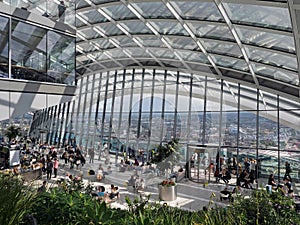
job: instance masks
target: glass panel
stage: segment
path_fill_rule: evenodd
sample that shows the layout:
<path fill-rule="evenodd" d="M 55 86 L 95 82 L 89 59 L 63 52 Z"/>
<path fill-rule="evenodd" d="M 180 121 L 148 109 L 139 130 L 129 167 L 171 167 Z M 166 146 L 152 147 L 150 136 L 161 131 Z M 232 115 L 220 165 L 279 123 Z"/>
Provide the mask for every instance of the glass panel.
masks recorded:
<path fill-rule="evenodd" d="M 96 4 L 100 4 L 113 2 L 117 2 L 120 0 L 92 0 L 92 2 Z"/>
<path fill-rule="evenodd" d="M 85 26 L 86 24 L 82 21 L 76 18 L 76 26 L 77 28 Z"/>
<path fill-rule="evenodd" d="M 47 44 L 48 50 L 48 75 L 61 82 L 67 84 L 72 84 L 75 80 L 75 38 L 64 35 L 52 31 L 48 31 L 48 36 Z"/>
<path fill-rule="evenodd" d="M 100 24 L 102 25 L 100 27 L 104 30 L 106 35 L 111 36 L 120 35 L 125 34 L 117 27 L 115 27 L 117 26 L 111 23 L 107 23 L 105 24 Z"/>
<path fill-rule="evenodd" d="M 8 61 L 8 43 L 9 25 L 9 19 L 4 17 L 0 16 L 0 47 L 1 45 L 0 52 L 0 77 L 3 77 L 8 78 Z"/>
<path fill-rule="evenodd" d="M 82 0 L 78 0 L 77 2 L 76 9 L 85 8 L 83 7 L 88 7 L 89 5 L 86 1 Z M 95 2 L 95 0 L 92 1 Z M 104 0 L 99 0 L 102 1 Z"/>
<path fill-rule="evenodd" d="M 254 61 L 268 64 L 278 66 L 284 68 L 290 69 L 297 70 L 298 66 L 297 64 L 297 60 L 296 56 L 290 55 L 286 55 L 279 52 L 277 53 L 270 51 L 265 50 L 261 48 L 261 49 L 248 46 L 245 45 L 245 49 L 247 50 L 249 58 Z"/>
<path fill-rule="evenodd" d="M 300 149 L 300 144 L 299 139 L 300 133 L 299 129 L 300 123 L 300 110 L 298 109 L 296 110 L 280 110 L 279 114 L 280 122 L 280 149 L 285 149 L 291 151 L 299 151 Z"/>
<path fill-rule="evenodd" d="M 229 26 L 221 25 L 215 25 L 204 23 L 187 23 L 190 28 L 195 32 L 196 36 L 202 37 L 205 38 L 214 38 L 224 40 L 229 40 L 233 41 L 235 40 L 230 31 L 228 27 Z"/>
<path fill-rule="evenodd" d="M 183 28 L 181 24 L 177 22 L 167 21 L 159 21 L 155 22 L 150 22 L 151 25 L 161 34 L 165 34 L 165 35 L 169 34 L 184 35 L 188 35 L 187 31 Z"/>
<path fill-rule="evenodd" d="M 214 2 L 209 2 L 191 1 L 190 0 L 188 4 L 184 1 L 171 1 L 171 3 L 177 11 L 182 18 L 187 19 L 208 20 L 217 21 L 221 21 L 224 19 L 223 18 Z"/>
<path fill-rule="evenodd" d="M 241 111 L 240 114 L 240 146 L 249 147 L 249 146 L 255 148 L 256 146 L 256 116 L 254 111 Z M 251 153 L 254 155 L 255 155 L 255 153 Z"/>
<path fill-rule="evenodd" d="M 274 174 L 275 180 L 275 182 L 278 182 L 278 157 L 278 151 L 274 150 L 265 150 L 259 149 L 258 152 L 258 160 L 257 158 L 258 164 L 258 172 L 259 184 L 264 185 L 268 184 L 268 177 L 271 175 L 269 174 Z"/>
<path fill-rule="evenodd" d="M 257 90 L 253 88 L 244 86 L 241 85 L 240 96 L 240 110 L 256 110 L 257 96 Z"/>
<path fill-rule="evenodd" d="M 146 58 L 144 57 L 148 58 L 150 57 L 148 53 L 144 50 L 139 48 L 134 48 L 136 49 L 130 49 L 130 51 L 132 54 L 132 56 L 137 58 L 141 57 L 144 58 L 142 57 Z"/>
<path fill-rule="evenodd" d="M 177 51 L 177 53 L 181 56 L 183 60 L 191 62 L 205 63 L 208 64 L 209 62 L 207 58 L 203 53 L 199 52 L 183 51 Z"/>
<path fill-rule="evenodd" d="M 290 16 L 288 8 L 273 7 L 260 5 L 241 4 L 235 3 L 224 3 L 225 8 L 230 18 L 233 22 L 240 23 L 245 23 L 253 25 L 258 25 L 260 26 L 276 28 L 290 30 L 291 28 L 291 23 Z"/>
<path fill-rule="evenodd" d="M 210 40 L 204 39 L 206 40 L 202 40 L 202 42 L 207 50 L 208 51 L 214 53 L 224 54 L 233 56 L 238 57 L 242 57 L 242 53 L 238 45 L 239 44 L 226 42 Z"/>
<path fill-rule="evenodd" d="M 105 7 L 103 8 L 105 12 L 109 15 L 115 20 L 121 20 L 132 19 L 136 19 L 137 17 L 123 4 L 118 4 L 120 5 L 116 5 Z"/>
<path fill-rule="evenodd" d="M 178 103 L 179 103 L 177 107 L 177 111 L 180 112 L 184 112 L 188 110 L 189 106 L 189 89 L 188 85 L 183 84 L 186 83 L 190 82 L 190 78 L 188 78 L 180 77 L 179 81 L 178 90 Z"/>
<path fill-rule="evenodd" d="M 152 83 L 153 75 L 148 73 L 145 73 L 144 82 L 144 91 L 143 100 L 142 111 L 145 112 L 150 112 L 151 103 L 151 99 Z"/>
<path fill-rule="evenodd" d="M 138 47 L 138 46 L 132 39 L 132 38 L 125 36 L 127 37 L 122 36 L 120 37 L 114 37 L 114 40 L 116 40 L 118 44 L 122 47 Z M 111 42 L 106 41 L 109 43 Z"/>
<path fill-rule="evenodd" d="M 233 146 L 231 147 L 237 146 L 237 139 L 238 131 L 237 133 L 238 123 L 238 115 L 237 111 L 230 111 L 226 112 L 223 112 L 223 116 L 222 121 L 223 119 L 223 125 L 225 129 L 224 137 L 223 140 L 223 144 L 226 146 Z"/>
<path fill-rule="evenodd" d="M 85 36 L 87 39 L 95 39 L 99 37 L 102 37 L 99 33 L 93 30 L 92 27 L 85 27 L 84 30 L 81 30 L 82 34 L 83 32 Z"/>
<path fill-rule="evenodd" d="M 172 51 L 168 49 L 157 49 L 155 50 L 150 50 L 153 55 L 159 58 L 164 58 L 173 59 L 178 58 L 174 55 L 173 51 Z"/>
<path fill-rule="evenodd" d="M 196 76 L 194 76 L 193 79 L 192 100 L 192 111 L 203 111 L 204 109 L 204 104 L 205 86 L 205 80 L 203 79 L 201 79 Z"/>
<path fill-rule="evenodd" d="M 264 76 L 269 77 L 288 83 L 296 85 L 299 83 L 299 78 L 298 74 L 282 70 L 282 71 L 275 68 L 267 67 L 269 66 L 260 65 L 255 63 L 251 63 L 256 74 Z"/>
<path fill-rule="evenodd" d="M 77 47 L 79 46 L 83 49 L 84 49 L 85 52 L 91 52 L 95 50 L 97 50 L 94 45 L 89 43 L 90 42 L 82 42 L 84 43 L 79 43 L 78 42 Z"/>
<path fill-rule="evenodd" d="M 144 18 L 174 18 L 173 14 L 170 12 L 163 2 L 155 2 L 151 1 L 153 2 L 147 2 L 133 3 L 134 7 L 141 13 Z"/>
<path fill-rule="evenodd" d="M 144 37 L 140 36 L 142 37 L 137 37 L 138 40 L 141 41 L 142 44 L 146 47 L 158 47 L 165 46 L 165 44 L 158 38 L 154 36 L 150 36 Z"/>
<path fill-rule="evenodd" d="M 12 66 L 12 77 L 18 79 L 36 80 L 41 81 L 46 81 L 46 43 L 46 30 L 38 27 L 21 22 L 12 19 L 12 37 L 11 44 Z"/>
<path fill-rule="evenodd" d="M 223 91 L 223 111 L 235 111 L 237 108 L 238 98 L 237 93 L 234 92 L 235 90 L 229 82 L 225 81 L 224 80 Z M 227 114 L 230 115 L 232 114 Z"/>
<path fill-rule="evenodd" d="M 165 36 L 165 38 L 167 41 L 173 48 L 178 49 L 196 50 L 199 49 L 199 48 L 193 39 L 189 37 L 175 37 Z"/>
<path fill-rule="evenodd" d="M 246 44 L 250 44 L 275 49 L 282 51 L 290 52 L 294 53 L 295 49 L 294 38 L 290 36 L 279 34 L 268 32 L 261 30 L 257 30 L 249 29 L 249 27 L 245 28 L 239 27 L 236 26 L 237 32 L 240 33 L 240 37 L 242 42 Z"/>
<path fill-rule="evenodd" d="M 152 34 L 152 32 L 143 22 L 137 21 L 132 21 L 128 22 L 123 22 L 119 24 L 121 24 L 126 28 L 127 28 L 126 30 L 130 32 L 128 33 L 135 34 Z"/>
<path fill-rule="evenodd" d="M 60 21 L 73 26 L 75 25 L 75 2 L 73 1 L 39 1 L 35 0 L 27 1 L 16 0 L 12 1 L 0 1 L 6 4 L 10 5 L 14 7 L 20 8 L 29 12 L 39 15 L 43 16 L 48 17 L 54 20 Z"/>
<path fill-rule="evenodd" d="M 299 103 L 287 98 L 283 97 L 280 96 L 280 108 L 283 109 L 295 109 L 300 108 Z M 300 117 L 299 118 L 300 120 Z"/>
<path fill-rule="evenodd" d="M 244 71 L 248 71 L 248 67 L 247 63 L 243 60 L 233 58 L 224 56 L 216 55 L 212 55 L 212 56 L 215 60 L 216 64 L 223 67 L 231 68 Z"/>
<path fill-rule="evenodd" d="M 266 91 L 263 91 L 261 92 L 266 105 L 266 108 L 270 110 L 277 111 L 277 95 L 265 92 Z"/>
<path fill-rule="evenodd" d="M 265 149 L 278 149 L 278 143 L 277 138 L 278 134 L 277 123 L 277 111 L 260 111 L 259 114 L 259 143 L 258 143 L 260 148 Z"/>
<path fill-rule="evenodd" d="M 221 88 L 220 84 L 217 80 L 213 79 L 208 79 L 207 86 L 207 111 L 219 111 L 220 109 L 220 103 L 219 105 L 220 97 L 220 92 Z"/>
<path fill-rule="evenodd" d="M 100 47 L 102 49 L 110 49 L 115 47 L 111 42 L 110 43 L 108 39 L 101 38 L 99 38 L 92 41 L 97 44 L 99 48 Z"/>
<path fill-rule="evenodd" d="M 88 10 L 83 12 L 78 12 L 79 15 L 87 21 L 92 24 L 103 22 L 107 22 L 108 20 L 101 14 L 96 10 L 94 9 L 90 9 L 92 10 Z M 80 21 L 80 19 L 78 19 L 76 20 Z"/>

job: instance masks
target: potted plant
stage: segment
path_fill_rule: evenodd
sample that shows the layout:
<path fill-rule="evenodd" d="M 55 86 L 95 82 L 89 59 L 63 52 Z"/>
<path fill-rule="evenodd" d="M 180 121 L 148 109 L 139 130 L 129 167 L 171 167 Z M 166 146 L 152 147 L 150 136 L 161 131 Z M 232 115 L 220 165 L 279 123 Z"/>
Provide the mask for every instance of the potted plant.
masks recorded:
<path fill-rule="evenodd" d="M 177 196 L 177 187 L 176 183 L 172 180 L 163 180 L 163 181 L 159 183 L 159 199 L 161 200 L 168 201 L 172 201 L 176 200 Z"/>

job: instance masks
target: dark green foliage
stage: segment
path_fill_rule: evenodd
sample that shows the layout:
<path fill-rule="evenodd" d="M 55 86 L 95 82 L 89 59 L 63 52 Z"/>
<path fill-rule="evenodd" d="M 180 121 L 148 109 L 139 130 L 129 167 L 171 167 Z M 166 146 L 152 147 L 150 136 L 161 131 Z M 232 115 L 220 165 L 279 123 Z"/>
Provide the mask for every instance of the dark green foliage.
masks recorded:
<path fill-rule="evenodd" d="M 24 216 L 28 215 L 31 207 L 35 199 L 36 194 L 32 192 L 29 187 L 23 186 L 23 181 L 17 178 L 18 177 L 0 175 L 0 225 L 10 225 L 23 224 L 24 220 Z"/>
<path fill-rule="evenodd" d="M 13 139 L 17 137 L 17 136 L 21 134 L 21 128 L 19 127 L 17 127 L 13 125 L 10 126 L 6 129 L 5 136 L 7 136 L 9 140 L 9 142 Z"/>
<path fill-rule="evenodd" d="M 94 220 L 101 221 L 101 217 L 94 219 L 100 215 L 98 212 L 100 207 L 98 202 L 96 202 L 89 194 L 82 193 L 75 191 L 69 192 L 65 192 L 59 189 L 54 189 L 49 192 L 45 192 L 40 195 L 33 208 L 33 214 L 37 220 L 40 225 L 46 224 L 53 225 L 63 224 L 68 225 L 81 224 L 85 224 L 81 222 L 86 220 L 86 224 Z"/>
<path fill-rule="evenodd" d="M 81 179 L 74 179 L 71 183 L 65 182 L 60 183 L 58 187 L 53 189 L 48 192 L 45 192 L 40 195 L 33 207 L 32 212 L 38 221 L 39 225 L 47 224 L 51 225 L 55 225 L 92 224 L 115 224 L 114 217 L 116 211 L 107 207 L 106 203 L 101 203 L 90 196 L 93 190 L 93 186 L 89 184 L 85 187 Z"/>
<path fill-rule="evenodd" d="M 294 201 L 288 197 L 284 196 L 280 193 L 274 193 L 270 196 L 266 191 L 262 190 L 263 191 L 253 191 L 251 196 L 248 198 L 239 198 L 235 199 L 233 203 L 226 208 L 217 208 L 209 211 L 202 214 L 202 220 L 204 225 L 221 224 L 252 225 L 294 224 L 300 224 L 300 218 L 299 214 L 295 210 Z"/>
<path fill-rule="evenodd" d="M 122 219 L 122 224 L 137 225 L 179 225 L 177 224 L 184 225 L 189 225 L 195 223 L 199 217 L 197 212 L 186 211 L 176 208 L 170 207 L 165 204 L 162 205 L 158 203 L 150 203 L 149 198 L 140 202 L 138 199 L 131 201 L 126 197 L 126 201 L 129 207 L 128 211 L 127 216 Z"/>
<path fill-rule="evenodd" d="M 23 185 L 21 180 L 8 176 L 0 176 L 0 223 L 5 225 L 24 224 L 24 216 L 32 213 L 37 220 L 39 225 L 74 225 L 78 224 L 87 225 L 105 224 L 106 225 L 118 225 L 122 224 L 131 225 L 197 225 L 213 225 L 220 224 L 243 225 L 263 225 L 286 224 L 293 225 L 300 224 L 300 216 L 295 210 L 294 201 L 288 197 L 283 196 L 279 193 L 274 193 L 270 195 L 265 191 L 253 191 L 249 198 L 236 198 L 227 208 L 222 208 L 214 206 L 213 201 L 216 197 L 213 193 L 206 211 L 193 212 L 170 207 L 164 204 L 162 205 L 158 202 L 154 203 L 150 201 L 149 196 L 144 200 L 140 200 L 136 199 L 132 201 L 126 197 L 126 202 L 129 210 L 110 209 L 106 203 L 99 203 L 88 193 L 91 187 L 82 187 L 79 181 L 73 185 L 53 189 L 48 192 L 38 193 Z"/>
<path fill-rule="evenodd" d="M 158 164 L 157 165 L 157 167 L 160 171 L 164 171 L 170 169 L 172 170 L 174 166 L 178 163 L 180 158 L 179 149 L 179 141 L 178 139 L 174 139 L 172 140 L 166 144 L 157 146 L 155 153 L 152 159 L 152 163 Z"/>

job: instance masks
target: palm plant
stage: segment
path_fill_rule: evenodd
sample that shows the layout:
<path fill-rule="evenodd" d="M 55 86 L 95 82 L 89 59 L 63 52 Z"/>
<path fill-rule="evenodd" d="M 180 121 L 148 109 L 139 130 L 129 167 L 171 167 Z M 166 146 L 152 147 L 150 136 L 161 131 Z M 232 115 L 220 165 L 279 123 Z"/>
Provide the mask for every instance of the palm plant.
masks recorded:
<path fill-rule="evenodd" d="M 158 169 L 163 172 L 169 170 L 171 170 L 173 173 L 174 166 L 178 163 L 180 159 L 179 148 L 179 140 L 177 139 L 173 139 L 166 144 L 164 145 L 159 145 L 156 149 L 155 153 L 153 157 L 152 162 L 157 164 L 157 169 Z"/>
<path fill-rule="evenodd" d="M 10 143 L 11 141 L 11 140 L 15 138 L 21 134 L 21 128 L 14 125 L 9 126 L 6 130 L 5 135 L 6 136 L 7 136 L 9 140 Z"/>

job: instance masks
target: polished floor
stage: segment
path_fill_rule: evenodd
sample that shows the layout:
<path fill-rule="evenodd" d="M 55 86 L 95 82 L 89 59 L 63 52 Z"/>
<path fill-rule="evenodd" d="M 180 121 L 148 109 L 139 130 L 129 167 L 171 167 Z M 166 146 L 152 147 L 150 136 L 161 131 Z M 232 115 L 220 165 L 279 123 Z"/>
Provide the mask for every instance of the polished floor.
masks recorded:
<path fill-rule="evenodd" d="M 212 182 L 208 184 L 204 185 L 204 183 L 197 183 L 184 178 L 177 183 L 177 198 L 173 201 L 160 201 L 158 193 L 158 184 L 166 177 L 162 176 L 159 176 L 153 173 L 148 173 L 145 171 L 133 169 L 123 172 L 119 172 L 119 168 L 115 163 L 115 156 L 111 156 L 108 163 L 107 158 L 102 158 L 99 160 L 94 160 L 94 163 L 89 163 L 87 157 L 87 163 L 82 167 L 70 169 L 69 165 L 64 165 L 63 161 L 60 160 L 58 177 L 64 177 L 68 173 L 74 176 L 83 176 L 84 182 L 91 182 L 95 187 L 101 185 L 105 186 L 106 191 L 110 192 L 110 185 L 113 184 L 119 187 L 121 198 L 111 205 L 114 207 L 122 208 L 126 209 L 125 197 L 127 196 L 132 200 L 145 197 L 149 195 L 150 197 L 150 201 L 162 204 L 165 203 L 173 207 L 178 207 L 183 209 L 196 211 L 201 210 L 205 207 L 225 206 L 230 202 L 226 201 L 220 201 L 219 192 L 225 188 L 225 183 L 220 183 Z M 138 191 L 127 185 L 126 183 L 132 175 L 138 175 L 140 179 L 145 179 L 145 189 L 141 191 Z M 93 170 L 97 173 L 100 164 L 104 167 L 104 171 L 106 171 L 108 166 L 110 166 L 112 170 L 111 174 L 105 176 L 105 179 L 97 182 L 96 175 L 89 175 L 87 171 Z M 49 185 L 55 185 L 55 178 L 49 181 Z M 227 188 L 233 189 L 233 185 Z M 245 192 L 250 192 L 250 190 L 245 190 Z"/>

